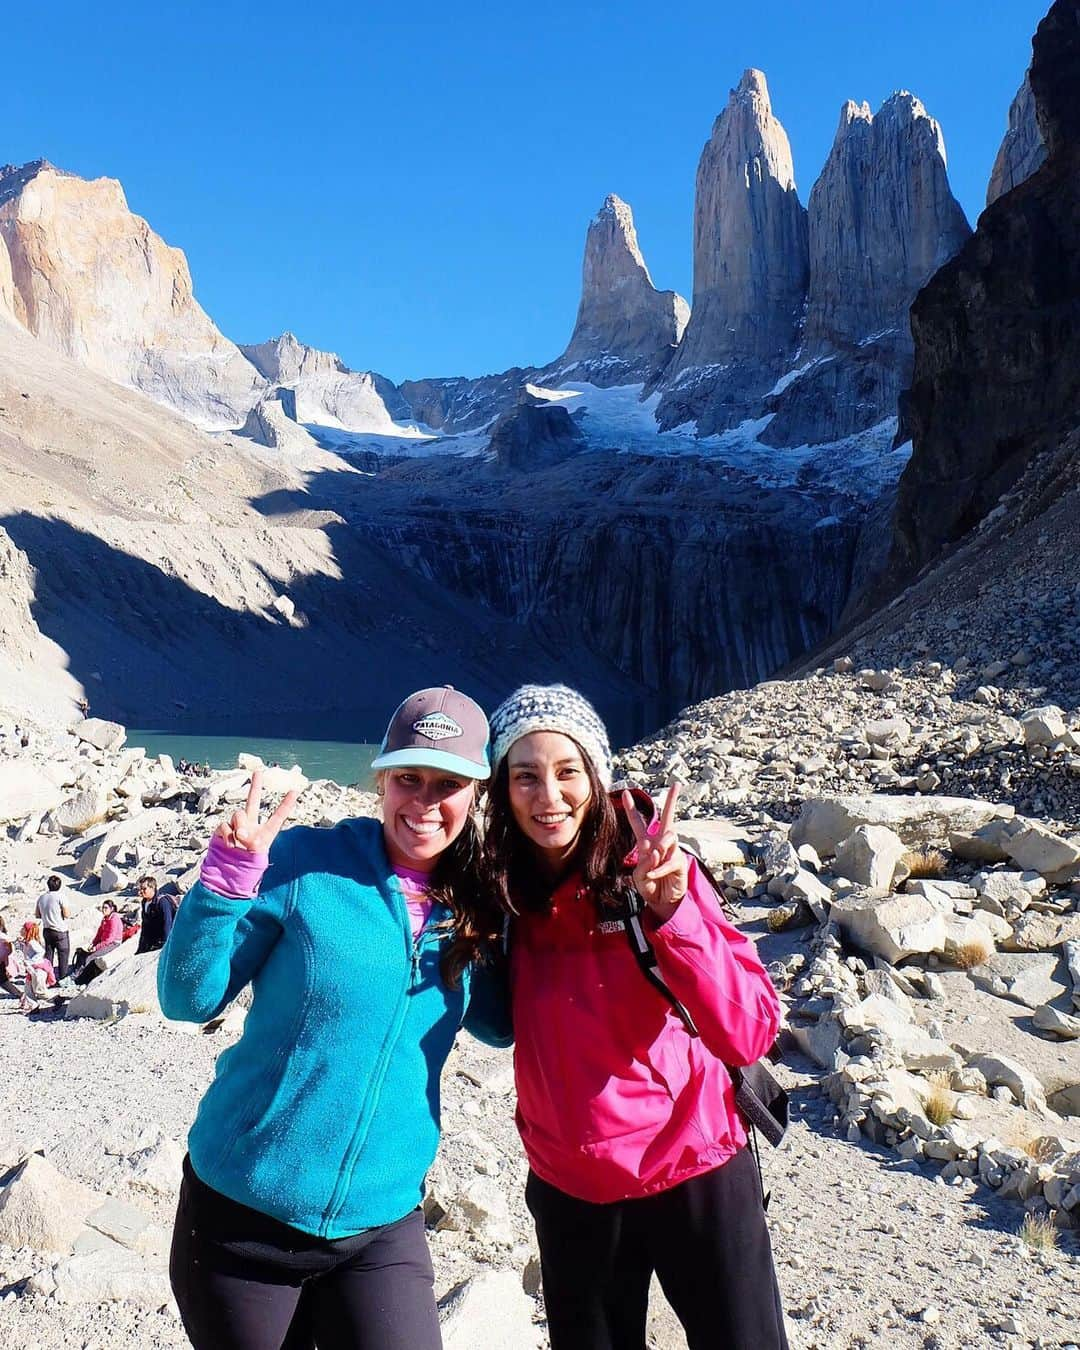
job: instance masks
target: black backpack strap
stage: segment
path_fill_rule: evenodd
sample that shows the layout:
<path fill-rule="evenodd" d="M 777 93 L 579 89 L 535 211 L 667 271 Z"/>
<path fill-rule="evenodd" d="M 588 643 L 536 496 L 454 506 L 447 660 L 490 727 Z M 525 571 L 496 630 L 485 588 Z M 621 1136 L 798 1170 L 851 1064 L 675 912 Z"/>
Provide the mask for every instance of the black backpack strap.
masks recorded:
<path fill-rule="evenodd" d="M 735 1091 L 736 1106 L 750 1134 L 756 1156 L 757 1150 L 756 1131 L 760 1131 L 769 1143 L 776 1147 L 782 1141 L 788 1125 L 788 1095 L 768 1070 L 763 1059 L 743 1067 L 726 1065 Z M 670 988 L 660 972 L 655 952 L 643 927 L 644 901 L 636 890 L 630 890 L 620 918 L 636 961 L 645 976 L 676 1012 L 691 1036 L 698 1037 L 700 1032 L 690 1012 Z M 767 1055 L 775 1061 L 780 1057 L 775 1043 Z"/>
<path fill-rule="evenodd" d="M 699 1038 L 700 1032 L 690 1012 L 669 987 L 660 972 L 655 952 L 644 930 L 643 919 L 645 904 L 639 893 L 632 889 L 628 894 L 625 906 L 620 916 L 620 920 L 627 935 L 633 954 L 643 974 L 680 1017 L 689 1035 Z"/>

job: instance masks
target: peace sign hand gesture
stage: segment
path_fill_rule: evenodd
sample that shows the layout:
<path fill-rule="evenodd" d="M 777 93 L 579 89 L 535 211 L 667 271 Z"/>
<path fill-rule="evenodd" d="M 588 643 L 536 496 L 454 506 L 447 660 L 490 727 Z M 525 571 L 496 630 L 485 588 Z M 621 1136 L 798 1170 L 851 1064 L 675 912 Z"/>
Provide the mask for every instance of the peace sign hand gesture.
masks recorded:
<path fill-rule="evenodd" d="M 672 828 L 679 789 L 677 781 L 669 786 L 657 826 L 651 829 L 637 808 L 629 791 L 623 791 L 623 805 L 636 840 L 638 860 L 633 872 L 634 886 L 661 923 L 669 918 L 685 895 L 688 887 L 689 865 L 687 855 L 679 848 L 677 836 Z"/>
<path fill-rule="evenodd" d="M 231 848 L 258 854 L 268 853 L 273 842 L 289 818 L 298 798 L 297 790 L 290 790 L 266 821 L 260 822 L 259 816 L 262 776 L 261 771 L 254 771 L 252 776 L 246 803 L 243 809 L 235 811 L 230 818 L 221 821 L 214 834 Z"/>

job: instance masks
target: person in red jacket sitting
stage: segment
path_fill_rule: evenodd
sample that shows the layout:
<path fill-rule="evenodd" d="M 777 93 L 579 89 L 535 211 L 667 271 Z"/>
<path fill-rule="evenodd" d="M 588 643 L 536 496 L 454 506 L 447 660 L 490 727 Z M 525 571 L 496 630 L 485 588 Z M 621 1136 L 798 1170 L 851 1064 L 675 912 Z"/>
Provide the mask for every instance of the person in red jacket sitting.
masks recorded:
<path fill-rule="evenodd" d="M 674 787 L 657 822 L 645 793 L 610 795 L 611 760 L 607 734 L 594 708 L 575 690 L 525 685 L 492 715 L 493 771 L 485 846 L 490 879 L 507 912 L 518 1126 L 531 1169 L 525 1197 L 536 1224 L 551 1350 L 640 1350 L 644 1346 L 649 1283 L 654 1271 L 686 1333 L 689 1350 L 784 1350 L 787 1342 L 757 1172 L 726 1065 L 743 1066 L 761 1058 L 776 1040 L 780 1014 L 778 997 L 750 941 L 726 921 L 711 887 L 673 833 Z M 665 984 L 692 1016 L 701 1034 L 695 1038 L 638 966 L 619 915 L 632 888 L 646 903 L 644 923 Z"/>
<path fill-rule="evenodd" d="M 123 923 L 114 901 L 106 898 L 101 905 L 102 918 L 89 949 L 79 948 L 75 954 L 70 978 L 78 985 L 88 984 L 100 971 L 96 964 L 97 958 L 120 946 L 123 938 Z"/>

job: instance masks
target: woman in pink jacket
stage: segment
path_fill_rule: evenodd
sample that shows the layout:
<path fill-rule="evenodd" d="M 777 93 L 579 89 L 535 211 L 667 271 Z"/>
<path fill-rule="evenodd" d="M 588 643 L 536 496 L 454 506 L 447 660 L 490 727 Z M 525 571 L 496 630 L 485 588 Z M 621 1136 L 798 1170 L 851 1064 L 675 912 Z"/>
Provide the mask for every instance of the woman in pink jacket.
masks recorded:
<path fill-rule="evenodd" d="M 530 1165 L 526 1198 L 536 1224 L 552 1350 L 644 1350 L 649 1280 L 655 1271 L 693 1350 L 782 1350 L 787 1344 L 757 1172 L 725 1065 L 751 1064 L 772 1046 L 779 1024 L 779 1001 L 751 943 L 724 919 L 714 892 L 671 830 L 676 793 L 670 792 L 659 823 L 645 820 L 645 794 L 610 796 L 611 756 L 604 724 L 581 694 L 559 686 L 523 686 L 492 716 L 493 772 L 486 845 L 492 879 L 510 913 L 510 969 L 519 1129 Z M 701 1033 L 692 1038 L 666 998 L 643 976 L 618 916 L 633 888 L 647 904 L 644 923 L 666 985 L 691 1014 Z"/>

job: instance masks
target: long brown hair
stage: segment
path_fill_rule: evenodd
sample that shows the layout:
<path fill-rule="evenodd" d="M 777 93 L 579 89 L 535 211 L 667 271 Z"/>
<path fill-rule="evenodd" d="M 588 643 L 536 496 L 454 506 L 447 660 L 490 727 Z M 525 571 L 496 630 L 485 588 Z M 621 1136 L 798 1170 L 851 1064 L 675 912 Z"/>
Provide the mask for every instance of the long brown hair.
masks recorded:
<path fill-rule="evenodd" d="M 502 929 L 502 914 L 482 880 L 482 848 L 475 816 L 475 795 L 474 806 L 470 810 L 461 833 L 439 857 L 429 877 L 428 897 L 451 910 L 451 939 L 440 957 L 440 968 L 443 979 L 450 988 L 459 988 L 462 973 L 470 964 L 487 960 Z M 378 795 L 383 796 L 382 773 L 376 775 Z"/>
<path fill-rule="evenodd" d="M 516 822 L 509 800 L 509 753 L 502 759 L 489 789 L 483 855 L 485 881 L 498 905 L 506 912 L 517 912 L 522 908 L 536 912 L 549 907 L 553 887 L 538 868 L 535 850 Z M 617 908 L 631 884 L 630 872 L 624 861 L 634 844 L 633 834 L 623 813 L 617 810 L 587 753 L 570 737 L 579 753 L 589 782 L 590 796 L 569 866 L 580 871 L 582 881 L 598 908 Z"/>
<path fill-rule="evenodd" d="M 482 845 L 474 816 L 471 811 L 458 838 L 440 856 L 431 874 L 429 896 L 451 910 L 452 939 L 441 957 L 440 965 L 442 976 L 449 987 L 458 988 L 463 970 L 470 964 L 487 960 L 502 929 L 502 915 L 487 887 L 482 884 Z"/>

